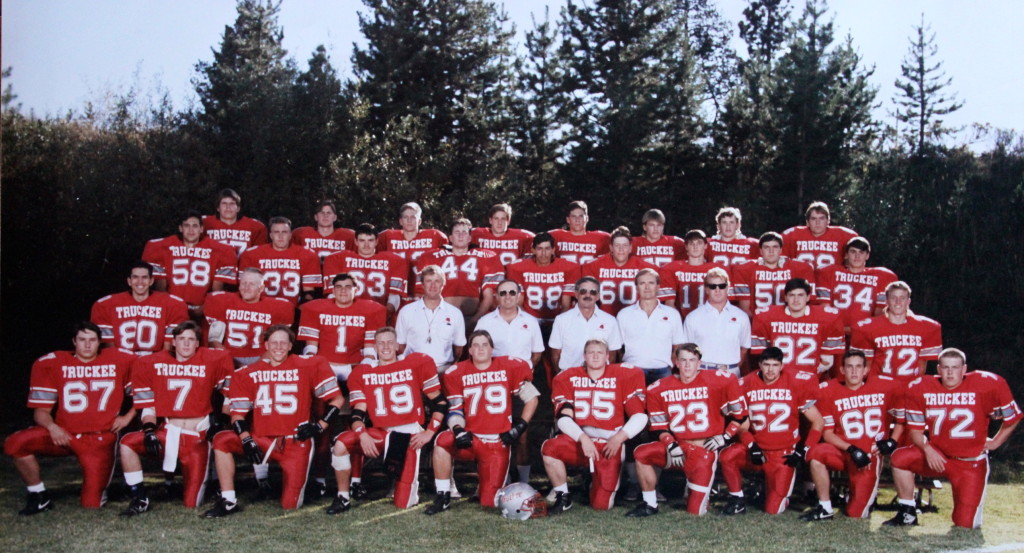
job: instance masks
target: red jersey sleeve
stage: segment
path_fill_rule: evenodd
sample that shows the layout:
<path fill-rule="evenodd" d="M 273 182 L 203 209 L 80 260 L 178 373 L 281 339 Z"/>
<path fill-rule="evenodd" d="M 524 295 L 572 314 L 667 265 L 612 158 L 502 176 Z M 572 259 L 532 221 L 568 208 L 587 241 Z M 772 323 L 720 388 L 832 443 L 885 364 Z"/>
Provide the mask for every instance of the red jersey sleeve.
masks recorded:
<path fill-rule="evenodd" d="M 153 279 L 167 279 L 167 267 L 170 265 L 166 258 L 167 249 L 163 247 L 164 238 L 156 238 L 148 241 L 145 245 L 142 255 L 142 260 L 153 265 Z"/>
<path fill-rule="evenodd" d="M 646 389 L 644 377 L 642 370 L 629 366 L 623 365 L 626 370 L 627 377 L 620 379 L 621 392 L 623 395 L 625 412 L 627 417 L 631 416 L 635 414 L 645 412 L 645 393 Z"/>
<path fill-rule="evenodd" d="M 55 354 L 51 353 L 36 360 L 31 369 L 30 382 L 30 387 L 27 405 L 30 408 L 52 408 L 57 402 L 60 385 L 59 375 L 57 373 L 58 369 L 55 362 L 56 358 Z"/>
<path fill-rule="evenodd" d="M 319 356 L 313 356 L 311 359 L 313 363 L 312 367 L 314 376 L 312 380 L 314 384 L 313 389 L 313 394 L 321 400 L 328 401 L 341 395 L 336 376 L 333 372 L 326 358 Z"/>
<path fill-rule="evenodd" d="M 214 272 L 214 279 L 218 281 L 233 285 L 238 284 L 238 277 L 237 258 L 234 249 L 229 246 L 209 240 L 213 244 L 214 256 L 212 269 Z"/>
<path fill-rule="evenodd" d="M 421 389 L 424 394 L 428 394 L 441 390 L 440 381 L 436 366 L 431 358 L 424 354 L 413 354 L 406 358 L 407 360 L 416 355 L 416 373 L 421 384 Z"/>
<path fill-rule="evenodd" d="M 649 423 L 651 431 L 665 431 L 670 430 L 668 427 L 669 420 L 661 394 L 658 392 L 665 386 L 660 380 L 651 384 L 647 389 L 645 396 L 646 409 L 649 415 Z"/>
<path fill-rule="evenodd" d="M 481 290 L 490 288 L 495 291 L 500 283 L 505 277 L 505 269 L 497 255 L 481 257 L 480 264 L 480 269 L 483 273 L 481 286 Z"/>

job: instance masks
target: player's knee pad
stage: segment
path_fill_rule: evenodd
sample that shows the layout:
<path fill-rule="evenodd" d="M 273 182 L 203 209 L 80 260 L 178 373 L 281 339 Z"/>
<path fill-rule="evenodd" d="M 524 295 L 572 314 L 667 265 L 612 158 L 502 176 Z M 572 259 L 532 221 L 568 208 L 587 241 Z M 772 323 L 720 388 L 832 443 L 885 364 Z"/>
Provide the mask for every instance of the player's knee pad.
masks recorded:
<path fill-rule="evenodd" d="M 352 467 L 351 461 L 351 457 L 348 453 L 343 455 L 331 455 L 331 465 L 334 470 L 339 471 L 350 470 Z"/>

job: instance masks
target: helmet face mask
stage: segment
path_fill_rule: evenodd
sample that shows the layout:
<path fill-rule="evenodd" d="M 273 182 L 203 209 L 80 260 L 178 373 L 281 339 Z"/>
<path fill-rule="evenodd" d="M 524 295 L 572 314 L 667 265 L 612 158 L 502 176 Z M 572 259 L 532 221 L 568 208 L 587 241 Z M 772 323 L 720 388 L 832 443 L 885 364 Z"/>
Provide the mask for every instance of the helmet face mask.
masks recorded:
<path fill-rule="evenodd" d="M 503 517 L 516 520 L 525 520 L 547 516 L 547 504 L 543 496 L 528 484 L 522 483 L 513 483 L 496 492 L 495 503 Z"/>

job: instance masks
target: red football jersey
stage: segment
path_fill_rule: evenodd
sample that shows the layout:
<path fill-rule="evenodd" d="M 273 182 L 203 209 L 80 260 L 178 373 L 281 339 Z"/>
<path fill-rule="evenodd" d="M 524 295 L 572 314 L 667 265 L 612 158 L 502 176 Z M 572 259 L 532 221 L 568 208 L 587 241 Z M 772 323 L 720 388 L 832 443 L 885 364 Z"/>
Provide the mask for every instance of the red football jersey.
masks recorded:
<path fill-rule="evenodd" d="M 266 226 L 260 221 L 247 217 L 241 216 L 232 224 L 223 223 L 216 215 L 203 216 L 203 223 L 206 236 L 213 240 L 229 246 L 235 251 L 236 257 L 246 250 L 254 246 L 268 243 L 268 235 Z"/>
<path fill-rule="evenodd" d="M 615 316 L 623 308 L 637 302 L 638 298 L 635 282 L 636 274 L 644 268 L 658 269 L 654 266 L 636 257 L 631 256 L 623 266 L 617 266 L 609 253 L 600 257 L 594 261 L 582 266 L 581 270 L 582 276 L 591 276 L 597 278 L 600 283 L 599 291 L 600 309 Z"/>
<path fill-rule="evenodd" d="M 887 376 L 906 384 L 921 376 L 920 372 L 921 360 L 937 360 L 942 348 L 941 324 L 929 318 L 908 314 L 906 322 L 899 325 L 891 323 L 885 315 L 859 321 L 852 327 L 851 340 L 851 348 L 862 350 L 871 364 L 871 374 Z"/>
<path fill-rule="evenodd" d="M 512 405 L 511 396 L 518 393 L 523 383 L 533 379 L 533 368 L 525 361 L 512 357 L 493 357 L 490 367 L 480 370 L 469 360 L 458 363 L 448 368 L 443 375 L 445 394 L 449 401 L 451 410 L 462 410 L 466 421 L 466 430 L 476 434 L 497 434 L 507 431 L 511 428 Z"/>
<path fill-rule="evenodd" d="M 314 252 L 322 259 L 331 254 L 341 251 L 355 251 L 355 235 L 353 229 L 337 228 L 328 236 L 322 236 L 316 228 L 311 226 L 296 228 L 292 234 L 292 243 L 310 250 Z"/>
<path fill-rule="evenodd" d="M 705 302 L 704 278 L 709 270 L 723 266 L 714 262 L 697 265 L 690 265 L 687 260 L 679 260 L 666 265 L 659 270 L 661 279 L 659 297 L 664 300 L 675 299 L 682 318 Z"/>
<path fill-rule="evenodd" d="M 366 402 L 366 410 L 375 428 L 391 428 L 411 424 L 423 424 L 425 416 L 423 396 L 441 389 L 435 363 L 428 355 L 414 352 L 403 359 L 384 366 L 362 364 L 354 367 L 348 380 L 350 404 L 354 405 L 361 402 Z"/>
<path fill-rule="evenodd" d="M 189 318 L 187 306 L 181 298 L 164 292 L 151 291 L 147 299 L 141 302 L 136 301 L 129 291 L 106 296 L 96 301 L 91 310 L 90 320 L 100 327 L 103 341 L 116 347 L 139 353 L 161 351 L 165 342 L 171 341 L 173 328 Z"/>
<path fill-rule="evenodd" d="M 232 359 L 227 352 L 200 347 L 190 360 L 179 362 L 171 352 L 161 352 L 137 359 L 132 369 L 131 383 L 134 405 L 137 409 L 154 408 L 158 417 L 193 418 L 207 415 L 213 411 L 211 399 L 213 391 L 223 388 L 234 370 Z"/>
<path fill-rule="evenodd" d="M 215 292 L 208 295 L 204 307 L 204 315 L 209 322 L 223 322 L 226 327 L 223 345 L 234 357 L 253 357 L 262 356 L 264 349 L 261 335 L 267 327 L 274 324 L 285 324 L 290 326 L 294 321 L 294 307 L 290 301 L 282 298 L 261 297 L 256 303 L 247 303 L 237 293 Z"/>
<path fill-rule="evenodd" d="M 664 235 L 656 241 L 652 242 L 644 236 L 637 236 L 632 239 L 632 255 L 641 259 L 657 267 L 662 267 L 676 260 L 685 259 L 687 255 L 685 250 L 686 244 L 684 240 L 675 236 Z"/>
<path fill-rule="evenodd" d="M 388 229 L 381 232 L 378 236 L 378 251 L 389 251 L 407 260 L 410 266 L 415 266 L 415 262 L 426 252 L 441 248 L 449 243 L 447 236 L 438 229 L 421 229 L 413 240 L 405 240 L 402 229 Z"/>
<path fill-rule="evenodd" d="M 810 306 L 808 314 L 798 318 L 788 315 L 786 306 L 774 306 L 754 314 L 751 335 L 751 354 L 760 354 L 770 345 L 780 348 L 784 353 L 784 369 L 793 369 L 817 374 L 820 356 L 829 354 L 839 356 L 845 352 L 845 334 L 838 311 L 829 306 Z"/>
<path fill-rule="evenodd" d="M 830 380 L 821 384 L 816 405 L 824 420 L 824 429 L 833 431 L 842 439 L 869 453 L 876 440 L 888 438 L 891 421 L 902 418 L 902 386 L 892 379 L 879 376 L 872 376 L 865 381 L 863 385 L 856 390 L 851 390 L 837 379 Z"/>
<path fill-rule="evenodd" d="M 239 260 L 239 271 L 251 267 L 257 267 L 263 271 L 264 292 L 267 297 L 280 297 L 291 301 L 293 305 L 297 303 L 304 287 L 315 287 L 321 284 L 321 272 L 319 259 L 315 253 L 303 247 L 292 245 L 282 251 L 276 250 L 270 243 L 245 250 Z"/>
<path fill-rule="evenodd" d="M 610 242 L 610 234 L 603 231 L 588 231 L 583 235 L 574 235 L 571 231 L 563 229 L 554 229 L 549 232 L 556 241 L 556 255 L 561 258 L 580 265 L 588 263 L 609 252 Z"/>
<path fill-rule="evenodd" d="M 33 409 L 38 408 L 51 409 L 57 405 L 55 422 L 71 434 L 109 431 L 121 408 L 125 393 L 129 391 L 130 367 L 136 357 L 128 352 L 112 348 L 102 349 L 96 358 L 87 363 L 81 361 L 68 351 L 53 352 L 37 359 L 31 370 L 30 388 L 27 406 Z"/>
<path fill-rule="evenodd" d="M 874 309 L 884 307 L 886 302 L 885 290 L 888 285 L 898 279 L 895 273 L 885 267 L 867 267 L 859 273 L 853 273 L 841 264 L 833 264 L 818 270 L 816 277 L 816 286 L 815 290 L 818 300 L 822 303 L 829 304 L 840 310 L 845 326 L 852 327 L 856 322 L 872 316 Z"/>
<path fill-rule="evenodd" d="M 415 284 L 416 295 L 423 295 L 423 288 L 419 276 L 423 269 L 430 265 L 438 265 L 445 274 L 446 279 L 442 294 L 447 297 L 480 297 L 482 290 L 486 288 L 495 289 L 504 277 L 505 271 L 497 255 L 493 251 L 482 249 L 471 249 L 463 254 L 456 254 L 446 249 L 438 249 L 422 255 L 416 263 L 417 280 Z"/>
<path fill-rule="evenodd" d="M 309 420 L 314 397 L 328 401 L 340 395 L 337 379 L 326 359 L 319 356 L 305 356 L 291 355 L 278 366 L 273 366 L 266 360 L 260 360 L 237 371 L 230 379 L 230 389 L 224 392 L 230 401 L 232 415 L 245 415 L 252 410 L 252 434 L 259 436 L 292 436 L 299 424 Z"/>
<path fill-rule="evenodd" d="M 759 239 L 740 234 L 729 241 L 725 241 L 719 234 L 708 238 L 708 246 L 705 252 L 705 256 L 708 261 L 727 267 L 757 260 L 760 256 Z"/>
<path fill-rule="evenodd" d="M 565 370 L 555 376 L 552 386 L 552 400 L 557 414 L 567 401 L 574 406 L 574 418 L 579 426 L 590 426 L 609 431 L 617 431 L 631 415 L 644 412 L 644 397 L 645 385 L 643 371 L 630 365 L 622 364 L 611 364 L 606 367 L 602 377 L 596 380 L 591 379 L 585 367 L 577 367 Z"/>
<path fill-rule="evenodd" d="M 561 312 L 561 300 L 563 296 L 574 297 L 575 282 L 581 278 L 581 266 L 556 256 L 550 265 L 540 267 L 534 259 L 526 259 L 508 266 L 506 270 L 506 277 L 518 283 L 523 289 L 525 296 L 522 306 L 526 312 L 543 321 L 551 321 Z"/>
<path fill-rule="evenodd" d="M 491 250 L 497 254 L 502 265 L 507 266 L 523 258 L 531 252 L 534 233 L 523 229 L 510 228 L 500 237 L 495 236 L 489 227 L 472 228 L 471 235 L 471 244 L 481 248 Z"/>
<path fill-rule="evenodd" d="M 804 278 L 812 287 L 812 300 L 814 300 L 813 289 L 815 282 L 815 274 L 812 266 L 804 262 L 781 258 L 777 267 L 773 269 L 765 266 L 760 258 L 754 261 L 730 266 L 731 274 L 729 296 L 731 301 L 752 300 L 752 310 L 764 309 L 771 306 L 785 304 L 784 288 L 787 281 L 794 278 Z"/>
<path fill-rule="evenodd" d="M 727 415 L 740 420 L 747 415 L 746 405 L 737 377 L 726 371 L 701 370 L 692 382 L 685 384 L 675 375 L 662 378 L 648 387 L 646 395 L 647 411 L 650 415 L 650 427 L 652 431 L 669 430 L 676 438 L 685 440 L 706 438 L 724 432 Z"/>
<path fill-rule="evenodd" d="M 806 226 L 797 226 L 786 230 L 783 234 L 783 256 L 809 263 L 817 269 L 830 265 L 843 263 L 844 255 L 844 249 L 849 240 L 858 236 L 856 232 L 848 228 L 840 226 L 829 226 L 821 236 L 814 236 Z"/>
<path fill-rule="evenodd" d="M 231 248 L 208 238 L 203 238 L 193 247 L 186 246 L 178 236 L 173 235 L 166 238 L 150 240 L 146 245 L 142 255 L 142 259 L 153 265 L 155 280 L 168 280 L 168 291 L 181 298 L 190 305 L 201 305 L 214 280 L 230 284 L 237 284 L 237 260 Z"/>
<path fill-rule="evenodd" d="M 353 304 L 345 308 L 339 307 L 334 299 L 317 299 L 304 304 L 300 308 L 301 312 L 298 336 L 298 340 L 313 340 L 319 342 L 318 354 L 326 358 L 330 363 L 349 364 L 362 362 L 364 356 L 364 351 L 373 347 L 375 332 L 386 324 L 387 312 L 383 306 L 370 300 L 356 299 Z"/>
<path fill-rule="evenodd" d="M 912 383 L 906 391 L 905 409 L 908 426 L 913 429 L 928 430 L 928 441 L 947 456 L 971 458 L 981 455 L 988 437 L 989 419 L 1002 421 L 1003 425 L 1014 422 L 1022 416 L 1020 408 L 1013 398 L 1008 385 L 1001 376 L 985 371 L 972 371 L 965 374 L 963 382 L 952 390 L 945 388 L 937 376 L 927 375 Z"/>
<path fill-rule="evenodd" d="M 751 424 L 750 430 L 759 446 L 766 450 L 790 449 L 799 441 L 800 413 L 815 404 L 817 397 L 817 379 L 814 374 L 784 370 L 778 379 L 771 385 L 764 384 L 759 372 L 750 373 L 739 380 L 745 398 Z"/>
<path fill-rule="evenodd" d="M 388 297 L 393 294 L 401 296 L 407 293 L 409 269 L 406 259 L 390 252 L 379 252 L 367 259 L 356 253 L 346 251 L 330 255 L 323 260 L 323 283 L 325 294 L 331 293 L 333 288 L 332 280 L 338 273 L 348 273 L 356 279 L 356 297 L 375 301 L 383 305 L 387 305 Z"/>

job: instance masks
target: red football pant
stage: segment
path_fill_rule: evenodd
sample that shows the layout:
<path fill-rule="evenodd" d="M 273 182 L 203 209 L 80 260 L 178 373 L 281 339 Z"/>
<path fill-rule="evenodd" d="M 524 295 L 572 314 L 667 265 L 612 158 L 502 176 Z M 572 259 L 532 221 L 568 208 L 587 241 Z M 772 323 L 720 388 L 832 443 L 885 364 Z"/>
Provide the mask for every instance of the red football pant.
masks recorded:
<path fill-rule="evenodd" d="M 914 445 L 897 449 L 891 456 L 891 465 L 895 468 L 907 470 L 925 478 L 947 477 L 951 485 L 954 504 L 951 521 L 957 526 L 968 528 L 980 528 L 982 523 L 983 507 L 989 471 L 989 465 L 987 456 L 975 461 L 965 461 L 946 456 L 945 472 L 936 472 L 929 468 L 923 451 Z"/>
<path fill-rule="evenodd" d="M 268 460 L 278 462 L 283 474 L 281 505 L 284 509 L 294 509 L 302 506 L 304 497 L 304 489 L 307 482 L 315 446 L 313 440 L 299 441 L 291 438 L 277 437 L 252 436 L 265 455 L 269 449 L 274 448 Z M 214 438 L 213 449 L 239 455 L 244 453 L 241 441 L 238 435 L 232 432 L 220 432 Z"/>
<path fill-rule="evenodd" d="M 485 507 L 495 507 L 495 495 L 503 486 L 509 469 L 511 449 L 499 440 L 494 442 L 484 442 L 474 435 L 472 447 L 461 449 L 454 446 L 454 435 L 449 429 L 439 434 L 435 442 L 435 447 L 442 448 L 459 461 L 476 461 L 479 480 L 479 494 L 481 505 Z"/>
<path fill-rule="evenodd" d="M 395 486 L 394 505 L 399 508 L 405 509 L 416 505 L 419 501 L 418 491 L 419 485 L 418 476 L 419 470 L 420 450 L 409 447 L 406 452 L 402 471 Z M 337 436 L 335 441 L 341 441 L 351 456 L 363 456 L 358 433 L 348 430 Z M 366 428 L 365 432 L 373 438 L 380 451 L 382 460 L 387 456 L 392 432 L 377 428 Z"/>
<path fill-rule="evenodd" d="M 829 470 L 846 472 L 849 478 L 850 498 L 845 510 L 847 516 L 854 518 L 869 518 L 871 507 L 874 503 L 877 496 L 879 480 L 881 469 L 881 457 L 877 454 L 871 454 L 871 463 L 863 468 L 858 468 L 850 456 L 833 445 L 823 442 L 812 446 L 807 455 L 807 461 L 818 461 L 825 465 Z"/>
<path fill-rule="evenodd" d="M 116 433 L 110 432 L 102 432 L 73 434 L 68 447 L 57 446 L 52 440 L 50 433 L 46 428 L 36 426 L 11 434 L 4 442 L 4 452 L 11 457 L 26 457 L 34 455 L 56 457 L 76 455 L 82 469 L 83 479 L 80 501 L 83 508 L 101 508 L 103 501 L 103 494 L 110 482 L 113 473 L 116 447 L 118 442 Z"/>
<path fill-rule="evenodd" d="M 606 441 L 599 439 L 593 439 L 598 453 L 598 458 L 594 463 L 594 471 L 590 494 L 590 503 L 593 508 L 599 510 L 610 510 L 614 505 L 614 498 L 619 486 L 619 477 L 626 448 L 621 448 L 619 454 L 607 459 L 602 454 Z M 584 467 L 590 467 L 590 460 L 584 455 L 580 444 L 565 434 L 561 434 L 544 442 L 541 449 L 543 455 L 560 460 L 569 466 Z"/>
<path fill-rule="evenodd" d="M 770 514 L 779 514 L 785 511 L 795 483 L 795 468 L 785 465 L 784 455 L 793 450 L 765 450 L 766 464 L 759 466 L 753 465 L 749 460 L 747 454 L 747 447 L 741 443 L 737 443 L 725 448 L 721 453 L 720 458 L 723 474 L 730 492 L 737 493 L 742 491 L 742 470 L 749 470 L 762 471 L 765 476 L 765 511 Z"/>
<path fill-rule="evenodd" d="M 184 491 L 184 505 L 190 509 L 202 504 L 205 492 L 210 454 L 210 447 L 205 438 L 205 432 L 192 434 L 182 431 L 179 443 L 178 460 L 181 466 Z M 146 452 L 144 442 L 144 432 L 140 431 L 124 435 L 120 443 L 143 456 Z M 156 434 L 161 443 L 166 445 L 166 432 L 165 428 L 160 428 Z"/>
<path fill-rule="evenodd" d="M 709 501 L 710 488 L 713 483 L 718 456 L 716 452 L 711 452 L 700 446 L 683 441 L 677 441 L 684 453 L 684 463 L 681 468 L 687 479 L 687 487 L 690 491 L 687 507 L 688 513 L 696 515 L 702 515 L 706 513 Z M 666 467 L 668 461 L 665 443 L 659 442 L 652 442 L 637 447 L 634 451 L 634 456 L 637 462 L 656 467 Z"/>

